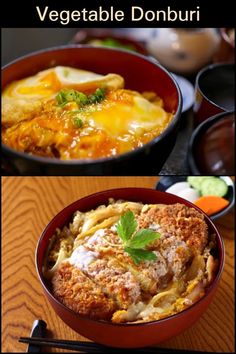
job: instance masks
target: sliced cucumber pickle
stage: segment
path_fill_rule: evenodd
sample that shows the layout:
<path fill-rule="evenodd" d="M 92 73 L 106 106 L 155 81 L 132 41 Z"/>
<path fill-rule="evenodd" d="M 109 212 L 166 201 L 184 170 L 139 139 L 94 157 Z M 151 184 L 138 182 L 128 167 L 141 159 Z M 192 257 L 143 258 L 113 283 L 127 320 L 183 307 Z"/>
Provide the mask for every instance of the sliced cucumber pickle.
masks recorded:
<path fill-rule="evenodd" d="M 210 195 L 216 196 L 223 197 L 227 194 L 228 190 L 228 187 L 224 180 L 218 177 L 210 177 L 202 181 L 201 185 L 201 189 L 200 191 L 203 196 Z"/>
<path fill-rule="evenodd" d="M 212 178 L 208 176 L 188 176 L 187 181 L 191 186 L 199 191 L 201 191 L 201 185 L 202 183 L 205 179 Z"/>

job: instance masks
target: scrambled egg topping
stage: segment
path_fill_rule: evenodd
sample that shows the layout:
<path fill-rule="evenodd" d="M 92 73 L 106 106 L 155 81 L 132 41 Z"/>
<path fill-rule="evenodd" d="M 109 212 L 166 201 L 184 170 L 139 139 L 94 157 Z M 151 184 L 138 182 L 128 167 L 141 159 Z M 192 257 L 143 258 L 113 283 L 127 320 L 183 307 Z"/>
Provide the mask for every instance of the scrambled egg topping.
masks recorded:
<path fill-rule="evenodd" d="M 66 160 L 73 159 L 94 159 L 112 156 L 129 151 L 141 146 L 162 133 L 169 124 L 173 116 L 173 112 L 166 112 L 162 100 L 153 93 L 148 92 L 141 94 L 135 91 L 124 89 L 124 79 L 119 75 L 115 74 L 101 75 L 79 69 L 58 66 L 54 68 L 42 71 L 35 75 L 12 83 L 4 89 L 2 96 L 2 141 L 11 148 L 36 155 Z M 73 97 L 96 97 L 86 101 L 73 99 Z M 60 98 L 62 93 L 67 96 L 68 100 L 61 104 Z M 102 98 L 96 99 L 97 89 L 104 93 Z"/>

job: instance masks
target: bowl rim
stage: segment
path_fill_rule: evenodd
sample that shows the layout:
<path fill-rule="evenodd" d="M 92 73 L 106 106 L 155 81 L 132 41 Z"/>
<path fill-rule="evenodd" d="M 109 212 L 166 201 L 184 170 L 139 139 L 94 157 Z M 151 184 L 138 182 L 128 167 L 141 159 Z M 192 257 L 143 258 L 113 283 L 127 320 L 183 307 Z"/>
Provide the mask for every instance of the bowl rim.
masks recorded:
<path fill-rule="evenodd" d="M 227 213 L 228 213 L 229 210 L 231 210 L 235 203 L 235 187 L 234 182 L 230 176 L 220 175 L 214 177 L 218 177 L 224 180 L 227 184 L 227 185 L 232 187 L 232 199 L 228 206 L 226 207 L 221 211 L 214 214 L 210 216 L 208 216 L 211 220 L 215 220 L 221 217 Z M 158 186 L 162 179 L 168 176 L 162 176 L 158 182 L 157 183 L 155 188 L 158 190 Z M 185 176 L 180 176 L 179 177 L 184 177 L 187 182 L 187 175 Z M 174 177 L 178 177 L 179 176 L 174 176 Z M 167 177 L 171 177 L 173 176 L 169 176 Z"/>
<path fill-rule="evenodd" d="M 195 81 L 195 91 L 199 91 L 203 98 L 212 105 L 220 110 L 224 112 L 231 112 L 231 110 L 227 110 L 221 106 L 215 103 L 205 95 L 200 87 L 199 82 L 200 79 L 202 75 L 203 74 L 208 71 L 211 71 L 220 67 L 232 68 L 234 73 L 234 71 L 235 71 L 233 63 L 221 62 L 223 63 L 216 63 L 208 65 L 204 67 L 197 73 Z"/>
<path fill-rule="evenodd" d="M 60 211 L 51 219 L 42 232 L 36 246 L 35 257 L 35 262 L 37 274 L 41 284 L 44 290 L 52 301 L 54 302 L 65 311 L 69 311 L 72 315 L 77 317 L 81 320 L 90 321 L 93 323 L 104 325 L 109 325 L 115 327 L 147 326 L 158 324 L 160 324 L 169 320 L 180 317 L 184 313 L 190 311 L 193 307 L 198 305 L 205 300 L 206 296 L 210 294 L 217 286 L 221 277 L 224 268 L 225 258 L 225 248 L 223 239 L 220 234 L 216 227 L 212 221 L 201 209 L 189 202 L 180 197 L 174 196 L 177 203 L 182 201 L 184 205 L 189 204 L 195 209 L 204 215 L 204 217 L 211 226 L 215 233 L 217 238 L 217 243 L 219 243 L 221 250 L 221 259 L 216 277 L 209 287 L 207 287 L 204 296 L 187 308 L 182 311 L 162 319 L 139 323 L 114 323 L 109 321 L 93 319 L 87 316 L 82 316 L 78 314 L 63 304 L 55 298 L 48 288 L 45 280 L 43 276 L 42 272 L 39 268 L 38 260 L 40 247 L 43 239 L 48 229 L 53 222 L 58 219 L 65 209 L 70 208 L 77 204 L 77 203 L 87 199 L 94 198 L 106 194 L 117 192 L 121 192 L 125 190 L 132 190 L 136 193 L 138 190 L 147 191 L 151 191 L 155 194 L 162 195 L 166 193 L 151 188 L 133 187 L 127 187 L 123 188 L 115 188 L 101 191 L 90 194 L 83 197 L 79 199 L 68 205 Z"/>
<path fill-rule="evenodd" d="M 6 69 L 12 65 L 16 64 L 22 60 L 24 60 L 30 57 L 37 56 L 49 52 L 74 49 L 86 48 L 94 50 L 109 51 L 123 52 L 131 56 L 144 60 L 157 67 L 166 74 L 173 83 L 175 87 L 177 94 L 178 100 L 178 104 L 176 112 L 175 112 L 171 121 L 167 127 L 161 134 L 142 146 L 130 151 L 117 155 L 103 158 L 95 159 L 80 159 L 62 160 L 54 158 L 46 157 L 42 157 L 35 155 L 31 155 L 27 153 L 18 151 L 9 147 L 2 142 L 2 149 L 9 154 L 25 159 L 43 164 L 60 165 L 64 166 L 71 165 L 95 165 L 103 163 L 107 163 L 111 161 L 119 161 L 133 156 L 139 152 L 146 151 L 144 150 L 149 149 L 167 136 L 176 126 L 179 122 L 181 118 L 182 106 L 182 95 L 178 84 L 172 74 L 165 68 L 160 64 L 152 59 L 146 56 L 139 53 L 135 53 L 125 49 L 104 47 L 102 46 L 98 46 L 94 47 L 90 45 L 82 44 L 78 44 L 76 45 L 65 45 L 52 47 L 33 52 L 20 57 L 10 62 L 2 67 L 2 70 Z"/>
<path fill-rule="evenodd" d="M 200 171 L 198 166 L 195 160 L 194 153 L 193 149 L 196 142 L 200 135 L 204 133 L 204 128 L 208 129 L 212 125 L 219 120 L 223 119 L 226 116 L 231 115 L 235 113 L 234 109 L 233 111 L 221 112 L 214 115 L 208 118 L 198 125 L 193 132 L 190 138 L 187 151 L 187 160 L 192 174 L 201 175 L 205 173 L 206 172 Z"/>

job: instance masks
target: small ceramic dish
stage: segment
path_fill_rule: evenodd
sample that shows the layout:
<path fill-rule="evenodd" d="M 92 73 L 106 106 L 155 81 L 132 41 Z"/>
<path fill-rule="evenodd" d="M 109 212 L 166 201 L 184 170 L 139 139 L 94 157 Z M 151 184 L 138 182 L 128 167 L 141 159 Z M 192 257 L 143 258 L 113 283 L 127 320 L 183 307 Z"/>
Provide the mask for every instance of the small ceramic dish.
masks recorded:
<path fill-rule="evenodd" d="M 212 215 L 210 217 L 211 220 L 215 220 L 221 217 L 229 212 L 233 207 L 235 202 L 235 198 L 234 196 L 235 192 L 235 188 L 233 180 L 228 176 L 219 176 L 219 178 L 223 179 L 226 183 L 228 186 L 228 193 L 223 197 L 229 201 L 229 202 L 228 206 L 219 212 Z M 154 189 L 164 192 L 170 187 L 174 184 L 178 182 L 186 182 L 187 180 L 187 176 L 167 176 L 161 178 L 156 185 Z"/>

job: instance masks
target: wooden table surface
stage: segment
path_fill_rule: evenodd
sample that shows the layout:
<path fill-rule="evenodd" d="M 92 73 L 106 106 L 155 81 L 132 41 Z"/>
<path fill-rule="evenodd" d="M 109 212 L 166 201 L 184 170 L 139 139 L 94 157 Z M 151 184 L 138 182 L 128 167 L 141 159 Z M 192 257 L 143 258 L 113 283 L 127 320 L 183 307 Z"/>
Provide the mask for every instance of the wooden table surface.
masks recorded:
<path fill-rule="evenodd" d="M 33 321 L 40 318 L 46 321 L 49 330 L 53 332 L 53 337 L 79 340 L 83 338 L 65 325 L 55 313 L 45 298 L 36 273 L 34 260 L 36 244 L 40 234 L 52 217 L 68 204 L 84 196 L 97 191 L 118 187 L 140 186 L 153 188 L 157 181 L 158 177 L 2 177 L 2 184 L 2 352 L 22 352 L 26 351 L 26 345 L 17 342 L 20 336 L 29 336 Z M 225 243 L 226 253 L 225 266 L 220 284 L 213 301 L 203 316 L 190 328 L 183 333 L 159 345 L 161 347 L 178 348 L 217 352 L 234 352 L 234 346 L 234 211 L 232 211 L 215 222 L 220 231 Z"/>

